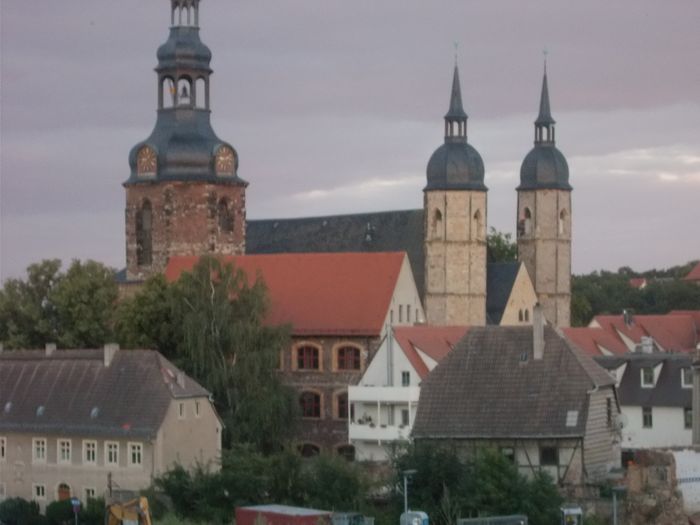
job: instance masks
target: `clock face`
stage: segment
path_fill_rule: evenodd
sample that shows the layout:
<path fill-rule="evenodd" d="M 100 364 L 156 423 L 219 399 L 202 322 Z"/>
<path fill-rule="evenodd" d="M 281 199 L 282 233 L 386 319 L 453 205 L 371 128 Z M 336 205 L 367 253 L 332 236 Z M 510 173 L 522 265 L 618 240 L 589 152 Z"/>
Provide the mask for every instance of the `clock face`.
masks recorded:
<path fill-rule="evenodd" d="M 216 173 L 219 175 L 233 175 L 235 170 L 235 155 L 232 149 L 226 146 L 221 146 L 216 155 Z"/>
<path fill-rule="evenodd" d="M 137 157 L 137 174 L 141 176 L 151 176 L 156 174 L 157 166 L 157 157 L 155 152 L 152 148 L 145 146 L 139 150 Z"/>

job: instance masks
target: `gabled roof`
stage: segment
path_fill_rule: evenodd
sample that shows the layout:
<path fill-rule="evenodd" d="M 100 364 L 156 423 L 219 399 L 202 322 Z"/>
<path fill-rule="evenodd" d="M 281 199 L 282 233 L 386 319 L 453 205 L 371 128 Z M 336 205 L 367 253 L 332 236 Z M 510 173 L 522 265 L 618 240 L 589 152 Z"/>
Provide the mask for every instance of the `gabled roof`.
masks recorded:
<path fill-rule="evenodd" d="M 499 325 L 516 280 L 521 263 L 519 262 L 500 262 L 487 264 L 487 299 L 486 303 L 487 315 L 490 324 Z"/>
<path fill-rule="evenodd" d="M 598 357 L 594 360 L 609 370 L 615 368 L 626 362 L 627 367 L 618 387 L 618 397 L 621 405 L 633 406 L 686 407 L 692 407 L 692 388 L 682 388 L 681 369 L 691 367 L 692 359 L 689 354 L 675 354 L 661 353 L 649 354 L 631 353 L 623 356 L 607 357 Z M 663 365 L 654 388 L 643 388 L 641 384 L 641 370 L 646 367 L 655 367 L 659 365 Z"/>
<path fill-rule="evenodd" d="M 624 315 L 600 315 L 594 317 L 593 322 L 609 332 L 622 334 L 638 345 L 643 337 L 652 337 L 665 351 L 676 352 L 685 352 L 694 350 L 697 343 L 697 328 L 693 317 L 689 315 L 673 314 L 675 315 L 633 315 L 626 324 Z"/>
<path fill-rule="evenodd" d="M 407 253 L 419 293 L 422 298 L 424 289 L 423 220 L 423 209 L 370 213 L 285 219 L 249 220 L 246 226 L 246 254 L 345 252 L 392 252 L 403 251 Z"/>
<path fill-rule="evenodd" d="M 646 278 L 641 277 L 643 278 L 630 278 L 628 282 L 629 282 L 630 287 L 637 289 L 641 289 L 647 286 L 647 282 Z"/>
<path fill-rule="evenodd" d="M 417 326 L 398 326 L 393 328 L 394 337 L 421 380 L 426 378 L 430 369 L 420 354 L 423 353 L 433 360 L 439 363 L 454 347 L 461 338 L 465 335 L 469 328 L 468 326 L 434 326 L 421 325 Z"/>
<path fill-rule="evenodd" d="M 571 344 L 554 328 L 546 326 L 544 330 L 545 347 L 543 359 L 533 360 L 533 327 L 471 327 L 467 334 L 427 377 L 422 386 L 413 432 L 415 438 L 448 438 L 465 439 L 488 438 L 532 438 L 580 436 L 584 434 L 588 408 L 588 391 L 596 387 L 613 386 L 614 382 L 610 375 L 581 351 Z M 527 355 L 526 362 L 522 361 L 522 355 Z"/>
<path fill-rule="evenodd" d="M 394 252 L 377 253 L 292 253 L 260 255 L 225 256 L 220 259 L 242 269 L 252 283 L 259 274 L 267 286 L 270 302 L 270 309 L 266 322 L 274 325 L 291 324 L 295 335 L 356 335 L 379 336 L 383 327 L 406 253 Z M 165 272 L 166 278 L 171 281 L 176 280 L 184 272 L 191 271 L 199 259 L 195 255 L 170 258 Z"/>
<path fill-rule="evenodd" d="M 628 352 L 628 348 L 616 334 L 601 328 L 587 327 L 567 327 L 562 329 L 565 336 L 588 355 L 592 357 L 604 355 L 600 348 L 600 346 L 614 354 L 624 354 Z"/>
<path fill-rule="evenodd" d="M 700 260 L 683 279 L 683 280 L 690 281 L 700 281 Z"/>
<path fill-rule="evenodd" d="M 104 366 L 103 350 L 56 350 L 49 357 L 44 350 L 8 351 L 0 353 L 0 432 L 39 432 L 49 434 L 78 434 L 89 436 L 154 438 L 172 399 L 195 397 L 208 397 L 209 393 L 192 379 L 183 375 L 184 387 L 177 382 L 179 370 L 159 353 L 148 350 L 121 350 L 116 352 L 109 366 Z"/>

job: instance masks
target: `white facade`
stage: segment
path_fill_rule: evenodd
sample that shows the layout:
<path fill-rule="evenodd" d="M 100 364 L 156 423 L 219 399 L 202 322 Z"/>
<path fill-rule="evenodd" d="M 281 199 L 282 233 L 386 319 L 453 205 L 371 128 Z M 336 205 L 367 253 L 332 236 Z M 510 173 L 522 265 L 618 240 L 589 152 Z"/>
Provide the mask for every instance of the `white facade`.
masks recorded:
<path fill-rule="evenodd" d="M 396 325 L 412 325 L 415 323 L 423 322 L 425 318 L 424 312 L 408 257 L 405 253 L 403 261 L 385 320 L 382 335 L 386 334 L 388 327 Z"/>
<path fill-rule="evenodd" d="M 685 412 L 684 407 L 661 407 L 657 406 L 649 407 L 651 414 L 651 427 L 645 425 L 643 407 L 639 406 L 626 406 L 622 405 L 621 410 L 626 422 L 622 432 L 622 449 L 682 447 L 692 445 L 692 426 L 686 429 Z M 649 421 L 647 416 L 647 425 Z"/>

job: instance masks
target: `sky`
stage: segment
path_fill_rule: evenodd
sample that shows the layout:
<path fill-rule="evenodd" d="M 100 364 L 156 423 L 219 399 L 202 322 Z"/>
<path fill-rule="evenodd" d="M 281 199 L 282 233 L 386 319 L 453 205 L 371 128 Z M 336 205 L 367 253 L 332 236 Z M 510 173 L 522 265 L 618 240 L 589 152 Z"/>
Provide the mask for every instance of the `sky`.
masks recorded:
<path fill-rule="evenodd" d="M 637 270 L 667 267 L 700 258 L 700 30 L 700 3 L 695 0 L 590 0 L 582 3 L 557 0 L 353 0 L 202 0 L 200 12 L 201 38 L 212 49 L 212 125 L 220 138 L 233 144 L 240 158 L 239 175 L 248 181 L 247 212 L 249 219 L 313 216 L 422 207 L 426 165 L 432 152 L 443 143 L 443 114 L 447 112 L 456 42 L 464 105 L 469 116 L 468 139 L 485 160 L 489 226 L 514 233 L 520 163 L 532 146 L 546 48 L 551 111 L 557 122 L 557 145 L 568 160 L 573 191 L 573 273 L 629 266 Z M 94 259 L 119 269 L 125 265 L 123 183 L 129 175 L 128 151 L 151 133 L 156 118 L 156 48 L 167 39 L 170 17 L 169 0 L 63 0 L 0 0 L 0 279 L 22 276 L 27 265 L 47 258 Z"/>

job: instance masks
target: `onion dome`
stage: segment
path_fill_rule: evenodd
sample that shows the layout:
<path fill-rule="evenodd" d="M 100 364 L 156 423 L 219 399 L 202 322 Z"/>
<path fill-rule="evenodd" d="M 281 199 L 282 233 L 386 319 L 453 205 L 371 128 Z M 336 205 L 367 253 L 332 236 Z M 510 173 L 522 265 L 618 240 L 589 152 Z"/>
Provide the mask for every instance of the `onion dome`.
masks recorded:
<path fill-rule="evenodd" d="M 470 190 L 487 191 L 484 182 L 484 166 L 481 156 L 467 141 L 467 121 L 468 117 L 462 106 L 461 91 L 458 68 L 455 64 L 449 109 L 444 118 L 445 122 L 445 143 L 438 148 L 432 155 L 427 165 L 427 184 L 423 191 L 436 190 Z"/>
<path fill-rule="evenodd" d="M 520 184 L 516 190 L 559 189 L 569 191 L 573 189 L 569 183 L 569 170 L 565 156 L 555 147 L 555 121 L 551 115 L 547 81 L 546 64 L 543 80 L 539 113 L 535 123 L 535 138 L 534 147 L 526 156 L 521 166 L 520 175 Z"/>

